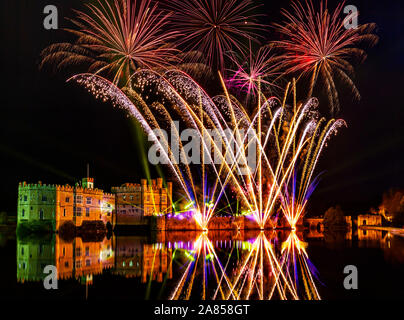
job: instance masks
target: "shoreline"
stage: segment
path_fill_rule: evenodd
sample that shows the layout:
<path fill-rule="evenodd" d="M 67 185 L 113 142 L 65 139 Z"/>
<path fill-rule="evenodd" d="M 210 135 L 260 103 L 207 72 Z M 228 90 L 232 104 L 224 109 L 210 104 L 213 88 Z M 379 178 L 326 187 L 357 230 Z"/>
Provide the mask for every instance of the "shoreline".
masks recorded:
<path fill-rule="evenodd" d="M 389 232 L 394 235 L 402 237 L 404 237 L 404 228 L 389 227 L 371 226 L 361 226 L 358 228 L 372 230 L 385 231 Z"/>

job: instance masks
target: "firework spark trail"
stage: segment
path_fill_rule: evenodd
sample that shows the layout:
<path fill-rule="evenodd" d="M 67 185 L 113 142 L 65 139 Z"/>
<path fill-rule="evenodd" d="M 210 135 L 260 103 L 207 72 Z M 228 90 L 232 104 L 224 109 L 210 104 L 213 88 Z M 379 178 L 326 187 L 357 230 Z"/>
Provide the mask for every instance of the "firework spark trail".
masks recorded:
<path fill-rule="evenodd" d="M 362 42 L 368 42 L 371 46 L 377 43 L 378 37 L 372 33 L 377 25 L 369 24 L 360 25 L 356 28 L 345 28 L 346 19 L 352 18 L 348 15 L 345 19 L 340 18 L 345 2 L 341 2 L 332 14 L 328 11 L 326 2 L 321 1 L 319 11 L 316 10 L 311 0 L 292 3 L 293 13 L 283 9 L 282 13 L 286 21 L 280 24 L 275 24 L 276 29 L 285 39 L 273 43 L 284 52 L 278 58 L 286 74 L 296 73 L 311 75 L 310 89 L 307 95 L 310 97 L 316 84 L 321 76 L 325 84 L 332 113 L 339 111 L 339 99 L 335 81 L 336 77 L 346 84 L 352 91 L 356 98 L 360 98 L 359 92 L 352 80 L 354 69 L 352 63 L 353 57 L 363 61 L 366 57 L 365 51 L 357 46 Z"/>

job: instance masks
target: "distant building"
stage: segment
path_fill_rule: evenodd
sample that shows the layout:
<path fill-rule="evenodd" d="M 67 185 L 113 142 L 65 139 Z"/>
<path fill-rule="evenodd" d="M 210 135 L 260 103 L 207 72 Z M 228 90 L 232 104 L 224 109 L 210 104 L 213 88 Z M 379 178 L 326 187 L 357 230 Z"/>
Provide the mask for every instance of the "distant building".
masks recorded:
<path fill-rule="evenodd" d="M 24 182 L 19 184 L 18 193 L 18 204 L 17 217 L 18 225 L 26 225 L 47 226 L 56 232 L 63 224 L 70 221 L 77 227 L 82 226 L 84 222 L 89 222 L 102 221 L 105 225 L 113 223 L 112 218 L 115 207 L 115 195 L 106 193 L 99 189 L 94 189 L 94 179 L 89 177 L 82 179 L 82 184 L 78 186 L 74 186 L 66 185 L 62 186 L 58 185 L 47 185 L 40 182 L 37 184 L 28 184 Z"/>
<path fill-rule="evenodd" d="M 155 180 L 151 180 L 149 184 L 148 184 L 146 179 L 142 179 L 140 184 L 126 183 L 119 187 L 113 187 L 111 192 L 115 195 L 116 203 L 116 216 L 115 225 L 139 225 L 148 224 L 148 221 L 147 217 L 172 213 L 172 183 L 168 182 L 166 187 L 163 186 L 163 180 L 159 178 Z"/>
<path fill-rule="evenodd" d="M 365 215 L 358 215 L 357 220 L 357 225 L 358 227 L 363 226 L 368 226 L 366 225 L 373 226 L 381 226 L 382 224 L 382 217 L 379 215 L 367 214 L 363 214 Z"/>

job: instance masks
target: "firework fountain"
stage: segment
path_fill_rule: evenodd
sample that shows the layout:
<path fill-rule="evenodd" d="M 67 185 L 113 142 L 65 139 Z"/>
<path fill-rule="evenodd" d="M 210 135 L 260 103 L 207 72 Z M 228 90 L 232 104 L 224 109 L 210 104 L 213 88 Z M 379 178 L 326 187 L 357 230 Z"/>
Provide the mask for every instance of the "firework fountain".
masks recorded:
<path fill-rule="evenodd" d="M 305 207 L 316 181 L 313 176 L 319 157 L 329 137 L 339 127 L 344 124 L 344 120 L 332 120 L 321 130 L 324 119 L 317 120 L 317 100 L 312 98 L 304 103 L 296 103 L 296 88 L 294 84 L 288 86 L 282 102 L 272 97 L 262 101 L 260 94 L 255 114 L 250 117 L 241 104 L 229 94 L 221 77 L 224 91 L 223 95 L 210 98 L 196 82 L 183 72 L 172 70 L 161 75 L 151 70 L 142 70 L 134 73 L 130 85 L 121 90 L 104 78 L 89 74 L 81 74 L 71 78 L 92 92 L 96 97 L 111 101 L 114 105 L 123 108 L 136 118 L 160 151 L 164 162 L 170 167 L 189 201 L 193 203 L 193 213 L 195 220 L 205 230 L 222 196 L 228 200 L 227 185 L 237 195 L 246 211 L 250 213 L 260 228 L 263 230 L 279 204 L 292 229 L 303 213 Z M 178 161 L 173 148 L 178 148 L 181 159 L 187 159 L 186 150 L 181 142 L 179 129 L 172 125 L 176 117 L 197 133 L 200 143 L 199 153 L 201 161 L 200 170 L 194 170 L 193 164 L 186 161 Z M 251 144 L 256 145 L 256 165 L 252 169 L 248 164 L 248 149 Z M 162 129 L 170 126 L 174 137 L 170 144 Z M 289 91 L 293 91 L 293 107 L 287 107 L 286 102 Z M 195 171 L 198 171 L 202 191 L 197 193 Z"/>

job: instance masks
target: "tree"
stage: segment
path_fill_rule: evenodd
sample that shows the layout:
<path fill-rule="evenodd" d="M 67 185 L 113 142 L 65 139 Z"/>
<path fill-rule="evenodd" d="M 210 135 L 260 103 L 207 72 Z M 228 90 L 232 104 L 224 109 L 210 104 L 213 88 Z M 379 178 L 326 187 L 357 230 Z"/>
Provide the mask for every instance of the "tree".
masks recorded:
<path fill-rule="evenodd" d="M 7 213 L 5 212 L 0 212 L 0 224 L 7 224 L 8 218 Z"/>
<path fill-rule="evenodd" d="M 348 226 L 344 216 L 344 214 L 340 206 L 335 206 L 337 207 L 330 207 L 326 212 L 324 216 L 324 227 L 327 229 L 334 229 L 332 228 L 344 229 Z"/>
<path fill-rule="evenodd" d="M 390 189 L 388 192 L 384 193 L 382 203 L 379 208 L 379 211 L 384 212 L 386 217 L 390 217 L 390 221 L 392 220 L 394 226 L 400 227 L 404 226 L 404 190 L 398 190 Z"/>

